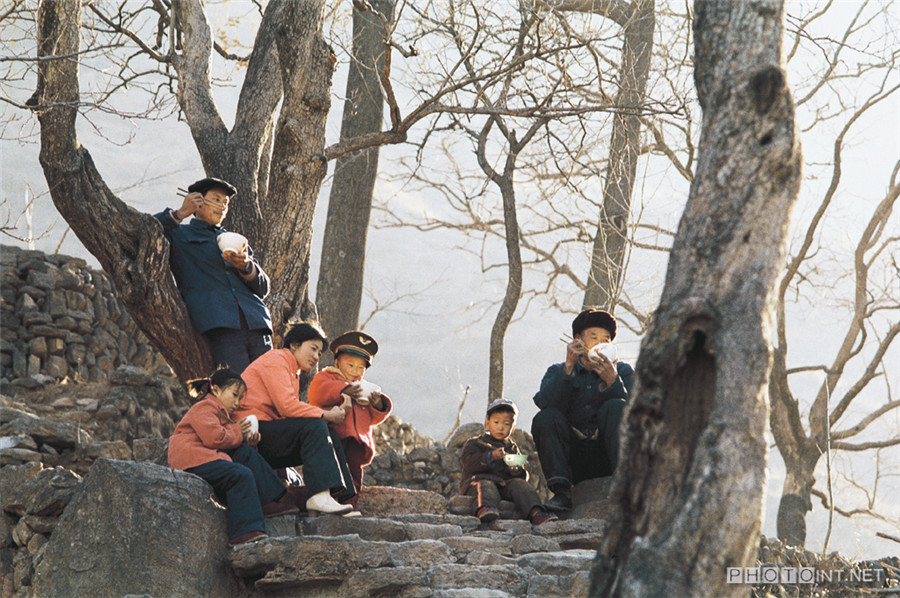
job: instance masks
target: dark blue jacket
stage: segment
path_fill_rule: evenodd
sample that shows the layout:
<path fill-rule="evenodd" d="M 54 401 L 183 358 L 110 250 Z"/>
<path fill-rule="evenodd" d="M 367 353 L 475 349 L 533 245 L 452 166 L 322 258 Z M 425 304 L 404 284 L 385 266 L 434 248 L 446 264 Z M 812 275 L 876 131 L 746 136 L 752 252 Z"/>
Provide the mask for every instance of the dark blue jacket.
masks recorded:
<path fill-rule="evenodd" d="M 265 329 L 267 334 L 271 333 L 271 317 L 262 299 L 269 293 L 269 280 L 250 250 L 249 255 L 256 268 L 256 276 L 246 282 L 241 276 L 237 269 L 224 260 L 217 243 L 217 237 L 226 231 L 195 218 L 185 225 L 179 225 L 168 210 L 153 216 L 162 223 L 165 235 L 170 243 L 170 267 L 194 323 L 200 333 L 216 328 L 240 329 L 240 311 L 244 314 L 250 330 Z"/>
<path fill-rule="evenodd" d="M 566 417 L 569 423 L 583 432 L 590 434 L 597 426 L 596 415 L 601 405 L 607 400 L 613 398 L 628 399 L 633 387 L 633 368 L 629 364 L 619 361 L 617 365 L 617 379 L 608 387 L 597 374 L 583 367 L 580 362 L 575 365 L 571 375 L 566 375 L 564 363 L 555 364 L 549 367 L 544 376 L 539 391 L 534 397 L 535 404 L 541 409 L 552 408 L 561 411 Z"/>

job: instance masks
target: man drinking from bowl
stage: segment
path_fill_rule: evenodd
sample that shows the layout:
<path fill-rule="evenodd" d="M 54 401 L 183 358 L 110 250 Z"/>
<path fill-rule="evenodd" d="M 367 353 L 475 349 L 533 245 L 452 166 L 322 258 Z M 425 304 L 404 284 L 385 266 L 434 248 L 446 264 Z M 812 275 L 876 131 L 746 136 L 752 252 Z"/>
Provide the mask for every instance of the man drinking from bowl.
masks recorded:
<path fill-rule="evenodd" d="M 572 341 L 567 343 L 565 361 L 549 367 L 533 400 L 540 410 L 533 419 L 532 431 L 545 477 L 554 496 L 544 505 L 550 510 L 565 511 L 572 508 L 570 488 L 582 480 L 612 475 L 618 463 L 619 441 L 619 426 L 626 401 L 633 387 L 633 369 L 629 364 L 616 360 L 612 347 L 597 347 L 604 343 L 611 343 L 616 336 L 617 322 L 611 314 L 603 310 L 589 309 L 581 312 L 572 322 Z M 605 350 L 592 351 L 595 347 Z"/>
<path fill-rule="evenodd" d="M 269 290 L 269 279 L 254 257 L 245 239 L 222 228 L 221 224 L 227 214 L 229 202 L 237 190 L 225 180 L 205 177 L 189 186 L 181 207 L 175 210 L 169 209 L 155 215 L 170 243 L 170 267 L 195 327 L 209 342 L 216 363 L 227 366 L 239 373 L 252 361 L 272 348 L 270 314 L 263 301 Z M 189 216 L 194 216 L 189 223 L 181 225 Z"/>

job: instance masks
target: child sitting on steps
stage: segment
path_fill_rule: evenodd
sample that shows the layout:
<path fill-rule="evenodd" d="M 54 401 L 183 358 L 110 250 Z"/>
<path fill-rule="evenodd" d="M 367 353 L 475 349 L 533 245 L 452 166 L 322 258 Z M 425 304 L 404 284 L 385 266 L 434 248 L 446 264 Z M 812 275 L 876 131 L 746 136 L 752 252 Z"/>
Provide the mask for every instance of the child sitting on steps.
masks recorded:
<path fill-rule="evenodd" d="M 378 349 L 378 343 L 369 335 L 360 331 L 349 331 L 332 340 L 329 346 L 335 357 L 335 366 L 326 368 L 315 375 L 308 390 L 308 403 L 325 409 L 339 405 L 348 412 L 342 423 L 332 425 L 341 440 L 349 471 L 358 492 L 362 489 L 363 467 L 372 462 L 375 451 L 372 427 L 382 422 L 391 414 L 392 400 L 375 385 L 362 379 Z M 359 494 L 345 502 L 356 507 Z"/>
<path fill-rule="evenodd" d="M 535 525 L 558 519 L 556 515 L 547 511 L 543 506 L 536 492 L 527 482 L 527 472 L 523 466 L 508 466 L 503 459 L 508 455 L 519 455 L 519 449 L 510 437 L 515 425 L 518 409 L 512 401 L 505 399 L 497 399 L 488 406 L 485 423 L 486 434 L 469 439 L 463 447 L 460 459 L 463 471 L 463 477 L 460 488 L 460 493 L 476 497 L 476 516 L 484 523 L 493 521 L 500 517 L 499 507 L 501 498 L 513 501 L 521 515 Z"/>
<path fill-rule="evenodd" d="M 275 502 L 287 492 L 284 484 L 254 447 L 260 440 L 259 432 L 252 432 L 252 423 L 247 417 L 236 423 L 230 415 L 238 406 L 246 387 L 240 375 L 229 369 L 220 369 L 208 378 L 187 382 L 191 396 L 203 398 L 191 407 L 177 426 L 169 442 L 168 461 L 170 467 L 198 475 L 212 485 L 217 496 L 227 507 L 226 515 L 230 547 L 267 538 L 264 517 L 298 512 L 297 506 Z"/>

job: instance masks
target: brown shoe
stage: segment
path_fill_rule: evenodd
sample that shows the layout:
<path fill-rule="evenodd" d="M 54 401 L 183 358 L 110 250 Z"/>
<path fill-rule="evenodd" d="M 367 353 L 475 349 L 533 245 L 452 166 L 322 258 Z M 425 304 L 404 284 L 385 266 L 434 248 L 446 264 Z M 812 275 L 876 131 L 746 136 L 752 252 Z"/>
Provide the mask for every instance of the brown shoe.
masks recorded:
<path fill-rule="evenodd" d="M 488 523 L 497 520 L 500 516 L 499 509 L 491 507 L 480 507 L 476 512 L 476 517 L 478 517 L 482 523 Z"/>
<path fill-rule="evenodd" d="M 229 540 L 228 544 L 233 547 L 234 546 L 245 544 L 262 540 L 268 538 L 266 533 L 259 531 L 251 531 L 237 536 Z"/>
<path fill-rule="evenodd" d="M 293 504 L 292 504 L 273 501 L 261 506 L 263 513 L 266 518 L 282 515 L 295 514 L 299 512 L 299 508 Z"/>
<path fill-rule="evenodd" d="M 540 525 L 549 521 L 553 521 L 558 520 L 558 516 L 553 513 L 541 510 L 538 510 L 531 518 L 531 523 L 534 525 Z"/>

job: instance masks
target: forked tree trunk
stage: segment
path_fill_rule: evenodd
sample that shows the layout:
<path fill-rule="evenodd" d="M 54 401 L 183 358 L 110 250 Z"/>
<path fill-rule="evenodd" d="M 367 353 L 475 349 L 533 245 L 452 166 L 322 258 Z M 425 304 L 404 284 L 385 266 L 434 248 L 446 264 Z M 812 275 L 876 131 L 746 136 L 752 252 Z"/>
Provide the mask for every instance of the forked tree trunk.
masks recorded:
<path fill-rule="evenodd" d="M 748 587 L 726 583 L 726 568 L 750 566 L 754 562 L 760 529 L 765 472 L 766 384 L 770 366 L 769 326 L 777 274 L 783 262 L 789 215 L 801 182 L 799 141 L 795 133 L 793 103 L 781 68 L 782 4 L 775 0 L 732 2 L 709 0 L 695 3 L 695 80 L 703 116 L 698 168 L 672 250 L 662 297 L 640 351 L 636 392 L 625 414 L 623 447 L 612 493 L 618 505 L 593 570 L 591 596 L 746 596 Z"/>
<path fill-rule="evenodd" d="M 227 225 L 246 235 L 273 283 L 268 301 L 277 338 L 286 320 L 316 315 L 308 293 L 311 224 L 317 195 L 325 173 L 323 150 L 334 57 L 321 35 L 324 0 L 270 1 L 261 22 L 231 132 L 225 126 L 213 100 L 208 71 L 213 39 L 200 0 L 175 0 L 172 10 L 182 42 L 183 53 L 169 55 L 179 77 L 178 99 L 208 175 L 228 179 L 239 188 Z M 182 380 L 208 374 L 214 365 L 208 347 L 193 328 L 168 266 L 168 245 L 156 220 L 128 207 L 110 192 L 77 139 L 75 123 L 79 93 L 78 55 L 81 8 L 78 0 L 61 0 L 39 3 L 39 89 L 34 98 L 41 125 L 41 161 L 54 203 L 80 240 L 110 276 L 130 314 Z M 278 125 L 273 121 L 280 102 Z"/>
<path fill-rule="evenodd" d="M 178 376 L 183 380 L 209 374 L 213 366 L 211 354 L 203 339 L 195 331 L 169 269 L 168 246 L 160 225 L 151 216 L 139 213 L 122 202 L 109 190 L 93 163 L 89 153 L 78 141 L 75 124 L 79 99 L 78 66 L 81 7 L 77 0 L 41 3 L 38 14 L 39 53 L 44 59 L 39 64 L 42 84 L 36 97 L 41 131 L 40 160 L 54 204 L 81 241 L 110 276 L 119 296 L 139 327 L 161 352 Z"/>

